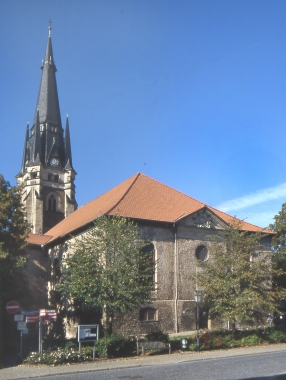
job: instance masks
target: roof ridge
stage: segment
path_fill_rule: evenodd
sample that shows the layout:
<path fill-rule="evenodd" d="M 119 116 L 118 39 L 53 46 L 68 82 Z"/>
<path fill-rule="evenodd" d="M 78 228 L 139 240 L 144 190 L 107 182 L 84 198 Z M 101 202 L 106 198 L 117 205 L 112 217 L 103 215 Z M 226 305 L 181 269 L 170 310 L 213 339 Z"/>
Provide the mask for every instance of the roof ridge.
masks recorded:
<path fill-rule="evenodd" d="M 145 177 L 150 179 L 165 187 L 170 189 L 187 197 L 188 198 L 189 198 L 203 205 L 204 206 L 209 206 L 204 203 L 198 200 L 197 199 L 190 196 L 174 188 L 159 181 L 142 173 L 138 173 Z"/>
<path fill-rule="evenodd" d="M 140 175 L 142 175 L 142 173 L 138 172 L 135 176 L 134 180 L 133 181 L 125 192 L 119 200 L 108 210 L 107 210 L 106 214 L 110 213 L 125 197 L 127 195 L 131 188 L 137 180 Z M 131 176 L 130 178 L 132 178 Z"/>

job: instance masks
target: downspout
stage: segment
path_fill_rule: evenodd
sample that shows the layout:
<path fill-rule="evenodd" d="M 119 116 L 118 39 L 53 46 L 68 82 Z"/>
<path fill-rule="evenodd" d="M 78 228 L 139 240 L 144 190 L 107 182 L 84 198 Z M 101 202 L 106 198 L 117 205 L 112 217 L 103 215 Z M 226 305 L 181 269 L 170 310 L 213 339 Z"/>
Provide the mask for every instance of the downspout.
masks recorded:
<path fill-rule="evenodd" d="M 174 310 L 174 327 L 175 333 L 178 333 L 178 314 L 177 310 L 178 294 L 178 287 L 177 268 L 177 227 L 175 222 L 173 223 L 174 235 L 174 279 L 175 291 Z"/>

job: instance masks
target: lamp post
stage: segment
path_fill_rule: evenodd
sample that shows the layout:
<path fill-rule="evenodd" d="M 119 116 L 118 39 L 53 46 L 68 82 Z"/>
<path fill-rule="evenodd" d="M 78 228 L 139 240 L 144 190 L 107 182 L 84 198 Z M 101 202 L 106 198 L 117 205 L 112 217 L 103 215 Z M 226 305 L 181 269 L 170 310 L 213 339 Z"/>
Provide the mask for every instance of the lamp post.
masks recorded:
<path fill-rule="evenodd" d="M 200 350 L 199 335 L 199 305 L 202 299 L 202 297 L 201 293 L 197 290 L 196 289 L 194 296 L 196 304 L 196 351 L 198 351 Z"/>

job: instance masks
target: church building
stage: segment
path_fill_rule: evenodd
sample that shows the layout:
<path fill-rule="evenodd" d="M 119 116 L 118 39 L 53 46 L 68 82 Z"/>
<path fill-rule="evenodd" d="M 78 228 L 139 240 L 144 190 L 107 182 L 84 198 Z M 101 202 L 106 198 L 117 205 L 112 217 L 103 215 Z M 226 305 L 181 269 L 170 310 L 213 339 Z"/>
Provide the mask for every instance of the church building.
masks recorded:
<path fill-rule="evenodd" d="M 233 217 L 188 196 L 141 173 L 137 173 L 102 195 L 77 209 L 74 180 L 76 173 L 73 167 L 68 118 L 64 132 L 62 126 L 55 74 L 56 70 L 53 56 L 50 29 L 45 57 L 41 68 L 43 73 L 32 127 L 27 126 L 21 170 L 17 177 L 18 183 L 23 185 L 23 202 L 26 208 L 27 218 L 32 225 L 32 234 L 28 237 L 29 251 L 28 271 L 31 279 L 31 302 L 34 308 L 54 308 L 63 313 L 61 302 L 57 297 L 56 285 L 61 279 L 61 261 L 69 251 L 69 242 L 75 237 L 85 233 L 97 218 L 103 215 L 128 217 L 135 221 L 140 228 L 141 238 L 150 240 L 156 264 L 154 280 L 158 285 L 153 304 L 144 305 L 136 312 L 114 316 L 113 331 L 129 335 L 138 335 L 158 331 L 169 333 L 195 330 L 195 306 L 194 295 L 196 285 L 189 276 L 197 271 L 196 259 L 208 261 L 211 237 L 234 221 Z M 65 318 L 65 336 L 74 338 L 76 331 L 74 326 L 83 321 L 82 316 L 75 311 L 73 315 Z M 262 229 L 249 223 L 242 221 L 242 229 L 251 232 L 263 231 Z M 264 249 L 270 250 L 271 232 L 267 231 L 263 239 Z M 208 319 L 202 319 L 203 327 L 207 327 Z M 99 323 L 91 318 L 87 323 Z"/>

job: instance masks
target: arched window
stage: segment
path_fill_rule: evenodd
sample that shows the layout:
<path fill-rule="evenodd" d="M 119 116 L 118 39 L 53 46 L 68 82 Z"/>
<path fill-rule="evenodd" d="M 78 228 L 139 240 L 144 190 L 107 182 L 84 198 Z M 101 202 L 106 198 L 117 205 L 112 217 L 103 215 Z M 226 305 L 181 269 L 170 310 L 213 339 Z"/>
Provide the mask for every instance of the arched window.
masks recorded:
<path fill-rule="evenodd" d="M 155 248 L 153 244 L 151 243 L 142 248 L 142 252 L 148 254 L 149 257 L 148 262 L 148 263 L 151 269 L 152 267 L 152 272 L 150 275 L 149 281 L 151 282 L 155 282 L 156 281 L 155 276 L 155 262 L 156 264 L 155 257 Z M 144 263 L 146 263 L 145 260 Z"/>
<path fill-rule="evenodd" d="M 201 261 L 206 261 L 208 258 L 208 252 L 207 248 L 203 245 L 201 245 L 197 247 L 195 253 L 197 259 Z"/>
<path fill-rule="evenodd" d="M 157 321 L 158 319 L 158 313 L 156 309 L 148 307 L 149 308 L 144 308 L 140 309 L 140 313 L 139 317 L 140 321 L 144 322 L 147 321 Z"/>
<path fill-rule="evenodd" d="M 56 258 L 53 263 L 53 271 L 54 283 L 56 284 L 60 282 L 61 274 L 60 262 L 59 259 Z"/>
<path fill-rule="evenodd" d="M 56 212 L 57 210 L 57 196 L 56 194 L 53 194 L 49 195 L 49 196 L 47 200 L 47 210 L 50 212 Z"/>
<path fill-rule="evenodd" d="M 49 198 L 48 203 L 48 211 L 53 212 L 57 211 L 56 210 L 56 201 L 53 195 Z"/>

